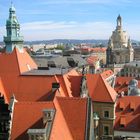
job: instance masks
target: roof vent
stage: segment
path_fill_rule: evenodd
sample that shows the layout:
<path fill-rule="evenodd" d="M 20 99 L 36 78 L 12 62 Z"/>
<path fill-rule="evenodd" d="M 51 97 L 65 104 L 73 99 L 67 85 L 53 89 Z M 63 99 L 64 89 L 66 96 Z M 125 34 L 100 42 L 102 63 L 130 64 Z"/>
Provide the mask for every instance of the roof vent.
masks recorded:
<path fill-rule="evenodd" d="M 60 88 L 60 84 L 56 82 L 57 83 L 52 83 L 52 90 L 54 91 Z"/>

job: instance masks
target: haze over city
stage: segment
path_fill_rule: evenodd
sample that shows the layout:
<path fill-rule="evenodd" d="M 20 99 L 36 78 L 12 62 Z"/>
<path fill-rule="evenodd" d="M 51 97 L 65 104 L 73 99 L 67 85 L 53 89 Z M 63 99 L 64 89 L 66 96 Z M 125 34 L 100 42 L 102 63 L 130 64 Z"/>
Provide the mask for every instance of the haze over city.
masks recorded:
<path fill-rule="evenodd" d="M 140 40 L 140 27 L 139 29 L 140 21 L 139 17 L 140 1 L 138 0 L 115 0 L 117 1 L 111 0 L 34 0 L 26 0 L 22 1 L 16 0 L 12 1 L 16 8 L 17 14 L 18 19 L 21 24 L 21 32 L 25 39 L 30 41 L 33 40 L 38 40 L 61 39 L 108 39 L 110 36 L 112 31 L 116 26 L 116 17 L 120 14 L 123 20 L 123 29 L 127 31 L 131 39 Z M 0 41 L 2 41 L 6 31 L 5 28 L 5 22 L 8 16 L 8 11 L 11 1 L 9 0 L 1 0 L 0 7 L 1 10 L 0 15 L 1 18 L 0 23 Z"/>

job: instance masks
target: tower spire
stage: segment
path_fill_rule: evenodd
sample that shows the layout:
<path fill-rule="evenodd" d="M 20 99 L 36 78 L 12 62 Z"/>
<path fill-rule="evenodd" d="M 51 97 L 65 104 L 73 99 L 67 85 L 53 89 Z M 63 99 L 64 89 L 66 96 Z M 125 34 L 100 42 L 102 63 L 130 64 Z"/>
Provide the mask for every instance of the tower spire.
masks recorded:
<path fill-rule="evenodd" d="M 10 53 L 11 52 L 12 52 L 15 47 L 19 49 L 20 50 L 22 50 L 23 42 L 23 38 L 24 37 L 20 36 L 20 25 L 17 19 L 16 14 L 16 10 L 14 6 L 13 7 L 13 3 L 11 0 L 11 5 L 9 9 L 9 17 L 7 21 L 6 20 L 6 25 L 7 35 L 8 36 L 4 37 L 4 41 L 6 46 L 6 52 Z"/>
<path fill-rule="evenodd" d="M 117 18 L 117 29 L 121 29 L 122 27 L 122 19 L 120 15 L 120 13 Z"/>

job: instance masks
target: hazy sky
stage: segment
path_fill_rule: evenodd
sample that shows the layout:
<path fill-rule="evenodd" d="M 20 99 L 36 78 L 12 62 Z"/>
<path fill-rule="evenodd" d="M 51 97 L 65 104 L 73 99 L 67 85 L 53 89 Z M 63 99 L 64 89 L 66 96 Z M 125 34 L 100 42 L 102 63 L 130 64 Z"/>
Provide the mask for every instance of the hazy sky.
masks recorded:
<path fill-rule="evenodd" d="M 21 25 L 21 34 L 24 36 L 25 40 L 41 40 L 58 39 L 62 39 L 66 38 L 67 39 L 107 39 L 111 36 L 112 30 L 114 30 L 116 26 L 116 19 L 119 13 L 123 19 L 123 29 L 126 30 L 131 38 L 134 39 L 140 40 L 140 0 L 12 0 L 16 9 L 16 13 L 19 21 Z M 5 35 L 5 24 L 8 17 L 8 11 L 10 6 L 11 0 L 0 0 L 0 40 L 3 40 L 3 36 Z"/>

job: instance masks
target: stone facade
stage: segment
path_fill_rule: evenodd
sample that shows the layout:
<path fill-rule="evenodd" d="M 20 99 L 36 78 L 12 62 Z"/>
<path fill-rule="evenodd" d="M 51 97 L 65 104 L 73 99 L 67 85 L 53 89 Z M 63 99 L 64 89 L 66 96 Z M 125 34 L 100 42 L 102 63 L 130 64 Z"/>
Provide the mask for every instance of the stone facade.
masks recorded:
<path fill-rule="evenodd" d="M 131 44 L 130 38 L 128 38 L 126 31 L 123 31 L 122 26 L 122 19 L 120 15 L 119 15 L 117 19 L 117 25 L 115 31 L 114 30 L 110 39 L 109 39 L 107 51 L 107 65 L 112 64 L 120 64 L 127 63 L 133 61 L 134 56 L 134 52 L 133 48 Z"/>
<path fill-rule="evenodd" d="M 99 118 L 99 123 L 97 124 L 99 124 L 96 131 L 97 131 L 98 138 L 96 137 L 97 140 L 113 140 L 114 138 L 114 131 L 113 131 L 115 116 L 115 104 L 113 103 L 93 102 L 93 109 L 95 113 L 96 111 L 96 115 L 97 114 Z"/>
<path fill-rule="evenodd" d="M 136 77 L 134 78 L 140 79 L 140 61 L 135 61 L 128 63 L 125 65 L 124 66 L 122 70 L 121 71 L 121 76 L 132 77 Z"/>

